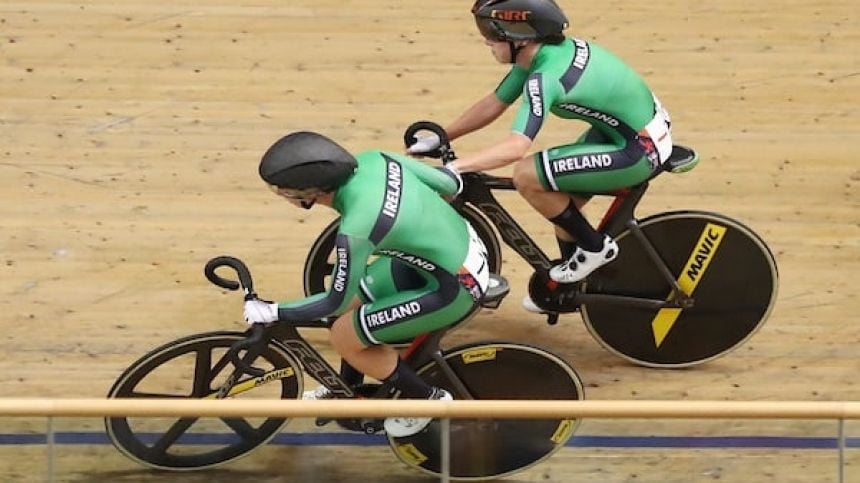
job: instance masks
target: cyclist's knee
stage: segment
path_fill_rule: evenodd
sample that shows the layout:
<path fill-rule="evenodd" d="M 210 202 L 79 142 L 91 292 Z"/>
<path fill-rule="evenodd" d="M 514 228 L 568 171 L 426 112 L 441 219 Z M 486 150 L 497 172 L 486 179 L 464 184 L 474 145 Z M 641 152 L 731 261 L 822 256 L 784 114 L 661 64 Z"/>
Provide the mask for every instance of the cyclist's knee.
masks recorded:
<path fill-rule="evenodd" d="M 535 167 L 533 157 L 529 156 L 521 159 L 514 165 L 513 180 L 516 189 L 521 192 L 528 191 L 544 191 L 543 187 L 539 181 Z"/>
<path fill-rule="evenodd" d="M 330 332 L 330 340 L 332 345 L 339 354 L 352 353 L 364 349 L 366 346 L 360 339 L 354 328 L 352 311 L 348 311 L 342 315 L 332 324 Z"/>
<path fill-rule="evenodd" d="M 590 201 L 591 197 L 583 195 L 575 194 L 569 194 L 570 199 L 573 201 L 577 209 L 582 210 L 585 205 Z"/>

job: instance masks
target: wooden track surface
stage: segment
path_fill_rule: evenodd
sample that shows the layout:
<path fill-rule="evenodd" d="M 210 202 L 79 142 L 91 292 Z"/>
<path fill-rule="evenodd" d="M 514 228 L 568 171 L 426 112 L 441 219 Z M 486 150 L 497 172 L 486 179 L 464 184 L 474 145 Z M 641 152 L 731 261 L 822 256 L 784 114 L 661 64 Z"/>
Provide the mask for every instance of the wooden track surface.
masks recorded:
<path fill-rule="evenodd" d="M 354 151 L 372 148 L 400 150 L 402 131 L 411 121 L 424 118 L 447 122 L 495 85 L 504 73 L 475 33 L 466 0 L 375 2 L 312 0 L 234 2 L 225 0 L 133 1 L 6 0 L 0 4 L 0 340 L 0 397 L 101 397 L 126 365 L 157 345 L 187 334 L 212 330 L 242 330 L 240 297 L 207 284 L 201 266 L 212 256 L 231 253 L 251 265 L 260 294 L 283 300 L 301 295 L 300 272 L 307 248 L 334 212 L 295 210 L 269 193 L 255 172 L 259 157 L 277 137 L 296 129 L 324 132 Z M 641 71 L 672 113 L 676 142 L 696 147 L 704 160 L 689 174 L 658 177 L 640 208 L 640 216 L 668 209 L 704 209 L 733 216 L 761 234 L 777 256 L 781 282 L 777 306 L 764 328 L 734 354 L 690 370 L 658 371 L 631 366 L 597 346 L 576 315 L 568 315 L 554 328 L 518 306 L 530 271 L 510 250 L 505 252 L 505 271 L 514 291 L 497 312 L 486 311 L 450 337 L 450 344 L 494 337 L 532 343 L 557 351 L 578 369 L 591 399 L 860 400 L 860 324 L 857 273 L 860 268 L 860 167 L 854 147 L 860 140 L 860 22 L 851 1 L 632 1 L 619 6 L 562 0 L 576 35 L 603 43 Z M 611 481 L 670 481 L 647 463 L 628 473 L 611 451 L 594 460 L 592 476 Z M 801 472 L 787 455 L 786 464 L 739 464 L 753 473 L 724 475 L 723 481 L 789 481 Z M 544 247 L 551 248 L 550 226 L 513 193 L 500 199 Z M 652 434 L 661 426 L 652 422 L 586 422 L 581 429 L 590 434 Z M 510 114 L 489 128 L 455 144 L 459 152 L 469 152 L 506 135 Z M 573 139 L 583 126 L 554 120 L 544 127 L 537 148 Z M 832 426 L 787 421 L 773 427 L 799 435 L 832 436 Z M 535 469 L 550 481 L 566 481 L 563 456 Z M 269 448 L 242 464 L 265 461 L 274 476 L 284 448 Z M 701 424 L 690 432 L 720 435 L 727 425 Z M 372 461 L 411 476 L 389 455 Z M 603 205 L 597 202 L 588 212 L 596 219 Z M 325 341 L 325 334 L 310 334 L 310 340 Z M 117 460 L 117 472 L 133 464 Z"/>

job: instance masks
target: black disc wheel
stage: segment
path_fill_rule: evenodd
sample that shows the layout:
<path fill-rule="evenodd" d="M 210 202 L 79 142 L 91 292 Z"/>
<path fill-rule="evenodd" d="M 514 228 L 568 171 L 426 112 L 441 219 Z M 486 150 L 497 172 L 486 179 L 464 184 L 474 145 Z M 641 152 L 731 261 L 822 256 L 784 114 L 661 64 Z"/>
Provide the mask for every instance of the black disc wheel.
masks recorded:
<path fill-rule="evenodd" d="M 193 417 L 173 418 L 149 418 L 111 417 L 105 419 L 108 436 L 118 450 L 144 466 L 172 470 L 188 470 L 212 467 L 241 457 L 273 438 L 288 420 L 284 418 Z M 212 332 L 183 338 L 153 350 L 132 365 L 120 376 L 108 394 L 108 398 L 215 398 L 218 390 L 235 370 L 226 355 L 231 344 L 245 338 L 245 334 L 233 332 Z M 296 399 L 301 397 L 302 374 L 293 357 L 280 345 L 271 342 L 252 363 L 267 372 L 262 377 L 241 376 L 227 395 L 232 398 L 273 399 Z"/>
<path fill-rule="evenodd" d="M 483 343 L 454 348 L 443 356 L 475 399 L 526 400 L 583 400 L 582 383 L 573 368 L 560 358 L 545 350 L 520 344 L 498 343 Z M 497 419 L 450 420 L 450 478 L 475 480 L 499 477 L 523 470 L 548 457 L 563 446 L 572 435 L 578 423 L 576 419 L 525 420 Z M 441 428 L 440 420 L 433 420 L 428 427 L 416 435 L 400 438 L 389 437 L 393 452 L 407 464 L 437 476 L 442 472 L 440 444 Z M 433 362 L 421 368 L 418 373 L 430 384 L 448 389 L 458 399 L 462 399 L 439 366 Z"/>
<path fill-rule="evenodd" d="M 324 228 L 311 247 L 305 262 L 303 273 L 303 284 L 305 295 L 310 295 L 325 292 L 328 286 L 334 266 L 334 247 L 340 219 L 338 218 Z M 462 205 L 458 210 L 464 218 L 470 222 L 479 238 L 483 241 L 487 250 L 489 268 L 491 273 L 496 274 L 500 273 L 502 261 L 501 246 L 490 223 L 472 207 L 468 205 Z"/>
<path fill-rule="evenodd" d="M 654 367 L 685 367 L 705 362 L 731 352 L 755 333 L 765 322 L 776 300 L 778 276 L 775 260 L 767 245 L 749 228 L 727 217 L 713 213 L 686 211 L 659 214 L 642 220 L 639 227 L 682 288 L 693 300 L 689 307 L 656 309 L 628 306 L 612 302 L 586 303 L 582 309 L 583 318 L 589 330 L 606 349 L 634 363 Z M 672 292 L 671 286 L 633 232 L 629 228 L 617 237 L 619 252 L 617 259 L 590 275 L 583 285 L 583 292 L 595 294 L 612 294 L 666 300 Z"/>

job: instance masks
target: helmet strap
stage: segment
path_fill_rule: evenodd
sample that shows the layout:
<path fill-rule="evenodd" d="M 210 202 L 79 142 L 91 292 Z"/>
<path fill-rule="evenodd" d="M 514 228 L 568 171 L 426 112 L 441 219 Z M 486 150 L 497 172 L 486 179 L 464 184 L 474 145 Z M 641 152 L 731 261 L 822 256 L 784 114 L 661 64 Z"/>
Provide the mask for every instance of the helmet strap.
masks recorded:
<path fill-rule="evenodd" d="M 508 44 L 510 51 L 510 64 L 516 64 L 518 55 L 524 47 L 524 45 L 518 47 L 513 40 L 508 40 Z"/>

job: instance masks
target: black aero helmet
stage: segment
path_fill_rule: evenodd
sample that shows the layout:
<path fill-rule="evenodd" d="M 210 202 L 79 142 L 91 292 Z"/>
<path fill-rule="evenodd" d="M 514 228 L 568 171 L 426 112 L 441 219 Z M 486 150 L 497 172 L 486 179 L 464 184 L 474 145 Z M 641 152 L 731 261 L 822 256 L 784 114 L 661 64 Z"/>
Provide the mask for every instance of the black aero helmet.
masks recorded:
<path fill-rule="evenodd" d="M 472 7 L 472 12 L 480 32 L 485 38 L 496 41 L 503 40 L 508 41 L 557 39 L 562 36 L 562 31 L 568 27 L 568 19 L 554 0 L 477 0 Z"/>
<path fill-rule="evenodd" d="M 282 188 L 301 190 L 315 188 L 325 191 L 331 191 L 343 184 L 353 173 L 358 165 L 355 158 L 335 142 L 324 136 L 313 132 L 301 131 L 285 135 L 269 148 L 263 156 L 259 166 L 260 177 L 267 183 Z"/>

